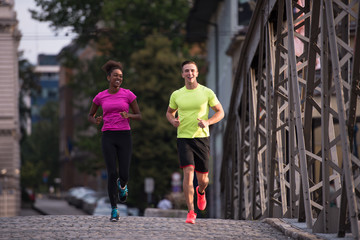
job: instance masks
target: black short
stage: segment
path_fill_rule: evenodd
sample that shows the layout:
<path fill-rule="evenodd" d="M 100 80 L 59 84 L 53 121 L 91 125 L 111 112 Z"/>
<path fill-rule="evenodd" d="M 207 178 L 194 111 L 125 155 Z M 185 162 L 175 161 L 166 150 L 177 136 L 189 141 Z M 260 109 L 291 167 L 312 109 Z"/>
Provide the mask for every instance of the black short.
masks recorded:
<path fill-rule="evenodd" d="M 205 138 L 177 138 L 177 144 L 178 154 L 180 162 L 180 167 L 183 168 L 190 166 L 194 167 L 196 172 L 203 173 L 208 173 L 208 167 L 210 152 L 210 141 L 209 136 Z"/>

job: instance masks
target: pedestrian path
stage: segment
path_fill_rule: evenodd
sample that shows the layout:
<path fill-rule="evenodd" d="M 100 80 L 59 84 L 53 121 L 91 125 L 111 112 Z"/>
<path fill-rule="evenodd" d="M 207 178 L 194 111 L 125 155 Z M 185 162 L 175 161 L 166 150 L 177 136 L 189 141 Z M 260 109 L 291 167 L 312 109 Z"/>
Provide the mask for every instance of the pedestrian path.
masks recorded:
<path fill-rule="evenodd" d="M 101 239 L 172 239 L 244 239 L 248 240 L 255 239 L 290 239 L 313 240 L 323 239 L 328 240 L 346 240 L 353 239 L 350 232 L 345 238 L 337 238 L 336 234 L 313 234 L 311 230 L 307 228 L 305 223 L 298 223 L 296 219 L 289 219 L 269 218 L 262 221 L 235 220 L 215 219 L 197 219 L 195 225 L 185 223 L 185 217 L 168 218 L 162 217 L 122 217 L 119 222 L 115 223 L 110 222 L 108 216 L 92 216 L 86 215 L 83 211 L 72 206 L 68 205 L 66 201 L 59 199 L 49 199 L 45 197 L 43 198 L 37 198 L 34 208 L 39 212 L 46 216 L 37 215 L 29 216 L 22 216 L 7 218 L 0 218 L 0 239 L 83 239 L 83 238 L 100 240 Z"/>
<path fill-rule="evenodd" d="M 187 239 L 246 239 L 260 239 L 264 240 L 269 239 L 286 240 L 291 239 L 280 231 L 265 222 L 259 221 L 246 221 L 215 219 L 198 219 L 195 224 L 186 224 L 183 218 L 138 217 L 122 217 L 119 222 L 110 222 L 108 216 L 50 215 L 48 216 L 28 216 L 0 218 L 0 239 L 87 239 L 129 239 L 133 240 L 138 239 L 150 240 Z"/>
<path fill-rule="evenodd" d="M 85 212 L 72 206 L 71 206 L 65 201 L 61 199 L 49 199 L 45 197 L 41 198 L 37 198 L 35 203 L 34 206 L 35 209 L 44 215 L 87 215 Z"/>
<path fill-rule="evenodd" d="M 336 240 L 350 240 L 354 239 L 351 233 L 347 233 L 345 237 L 343 238 L 339 238 L 336 233 L 312 233 L 311 229 L 307 228 L 305 221 L 300 223 L 296 220 L 298 219 L 280 218 L 270 218 L 263 220 L 268 223 L 282 232 L 291 237 L 294 239 L 300 239 L 307 240 L 315 239 Z"/>

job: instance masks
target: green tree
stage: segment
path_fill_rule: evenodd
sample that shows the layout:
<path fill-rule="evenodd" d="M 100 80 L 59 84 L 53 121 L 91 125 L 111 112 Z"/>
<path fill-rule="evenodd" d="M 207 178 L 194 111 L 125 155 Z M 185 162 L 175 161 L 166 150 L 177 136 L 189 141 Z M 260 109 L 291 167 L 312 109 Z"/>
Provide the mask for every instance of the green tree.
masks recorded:
<path fill-rule="evenodd" d="M 173 172 L 179 170 L 179 166 L 177 158 L 176 141 L 176 130 L 167 120 L 165 115 L 168 105 L 170 94 L 175 90 L 183 85 L 180 73 L 180 69 L 181 59 L 171 51 L 171 41 L 160 34 L 153 34 L 145 39 L 145 48 L 136 52 L 131 56 L 132 70 L 137 73 L 128 83 L 129 86 L 138 97 L 138 101 L 142 112 L 143 120 L 138 122 L 132 121 L 134 147 L 133 160 L 131 170 L 131 181 L 129 187 L 135 189 L 135 192 L 131 194 L 129 200 L 144 199 L 144 179 L 151 176 L 155 181 L 155 189 L 154 196 L 159 198 L 171 190 L 171 176 Z"/>
<path fill-rule="evenodd" d="M 54 102 L 49 102 L 42 107 L 40 114 L 42 121 L 34 124 L 33 127 L 31 136 L 26 136 L 21 146 L 21 158 L 22 162 L 21 169 L 21 182 L 23 187 L 37 188 L 37 190 L 47 190 L 47 184 L 44 183 L 42 178 L 44 174 L 48 174 L 48 184 L 54 184 L 54 178 L 59 177 L 59 161 L 59 136 L 58 103 Z"/>
<path fill-rule="evenodd" d="M 77 162 L 76 165 L 80 171 L 87 173 L 91 175 L 95 175 L 97 170 L 101 169 L 106 167 L 103 158 L 101 147 L 101 129 L 102 125 L 96 126 L 87 121 L 88 113 L 93 99 L 98 92 L 108 88 L 108 83 L 106 79 L 106 74 L 101 70 L 101 66 L 108 60 L 103 56 L 97 56 L 90 60 L 81 62 L 79 61 L 76 62 L 77 69 L 81 69 L 80 70 L 71 83 L 71 87 L 74 92 L 74 96 L 73 103 L 78 112 L 77 116 L 81 116 L 82 120 L 80 124 L 76 129 L 76 134 L 74 143 L 75 147 L 87 152 L 90 153 L 84 161 Z M 97 115 L 102 115 L 102 109 L 99 108 Z"/>
<path fill-rule="evenodd" d="M 124 0 L 118 1 L 105 0 L 34 0 L 41 11 L 31 10 L 32 17 L 40 21 L 47 21 L 55 29 L 60 29 L 66 27 L 70 27 L 72 31 L 78 34 L 77 44 L 86 44 L 93 40 L 98 44 L 98 49 L 111 58 L 121 56 L 122 61 L 127 62 L 130 56 L 135 50 L 143 48 L 145 43 L 144 39 L 155 31 L 165 35 L 172 39 L 172 47 L 178 50 L 182 42 L 185 24 L 190 5 L 188 0 Z"/>
<path fill-rule="evenodd" d="M 132 90 L 138 98 L 138 103 L 143 117 L 142 121 L 131 121 L 133 144 L 133 155 L 130 172 L 129 188 L 131 192 L 128 202 L 142 209 L 146 207 L 146 196 L 144 192 L 144 178 L 153 176 L 156 185 L 154 194 L 155 198 L 159 198 L 171 190 L 171 174 L 175 171 L 179 171 L 176 146 L 176 130 L 167 120 L 165 116 L 170 95 L 175 90 L 183 85 L 180 66 L 183 59 L 179 57 L 173 52 L 170 39 L 160 34 L 152 34 L 145 39 L 145 48 L 134 52 L 131 57 L 131 66 L 124 69 L 124 80 L 122 87 Z M 72 86 L 78 98 L 88 99 L 88 104 L 77 105 L 77 108 L 82 111 L 82 116 L 87 116 L 92 98 L 101 90 L 108 88 L 108 84 L 105 73 L 99 69 L 105 61 L 104 56 L 100 56 L 89 61 L 78 65 L 80 69 L 87 68 L 77 75 Z M 79 169 L 93 175 L 97 169 L 105 167 L 101 151 L 100 132 L 101 126 L 97 127 L 97 133 L 89 136 L 89 128 L 95 128 L 89 122 L 85 121 L 83 127 L 78 129 L 76 146 L 92 153 L 86 161 L 78 164 Z M 100 108 L 97 115 L 103 115 Z"/>
<path fill-rule="evenodd" d="M 72 51 L 64 52 L 69 67 L 76 68 L 79 73 L 73 78 L 72 87 L 75 92 L 74 104 L 83 103 L 76 106 L 80 111 L 78 116 L 83 116 L 83 126 L 78 128 L 75 145 L 83 150 L 89 151 L 92 155 L 83 164 L 79 164 L 79 169 L 89 173 L 94 173 L 96 169 L 104 167 L 100 144 L 100 127 L 97 128 L 97 133 L 93 135 L 89 134 L 95 126 L 90 126 L 86 119 L 92 99 L 98 92 L 108 87 L 105 74 L 99 69 L 110 58 L 124 63 L 124 80 L 122 87 L 130 89 L 138 96 L 138 101 L 144 120 L 131 122 L 133 137 L 134 148 L 129 187 L 131 193 L 129 197 L 129 203 L 141 208 L 145 208 L 144 177 L 151 177 L 155 178 L 155 198 L 160 197 L 170 190 L 171 173 L 179 170 L 176 149 L 176 130 L 167 121 L 165 116 L 171 92 L 183 85 L 180 73 L 180 62 L 188 52 L 187 46 L 184 42 L 186 20 L 190 7 L 189 0 L 124 0 L 120 1 L 104 0 L 35 0 L 41 11 L 32 11 L 33 18 L 42 21 L 48 21 L 55 29 L 70 27 L 79 36 L 76 40 L 77 45 L 82 46 L 90 43 L 94 45 L 99 54 L 93 59 L 81 62 L 75 59 Z M 98 115 L 102 114 L 100 109 Z"/>
<path fill-rule="evenodd" d="M 22 138 L 26 137 L 27 120 L 31 118 L 31 112 L 30 107 L 26 102 L 25 104 L 25 99 L 30 97 L 34 93 L 40 93 L 41 87 L 38 83 L 36 76 L 34 72 L 34 67 L 28 60 L 23 58 L 20 55 L 19 64 L 19 74 L 20 84 L 19 103 L 20 127 Z"/>

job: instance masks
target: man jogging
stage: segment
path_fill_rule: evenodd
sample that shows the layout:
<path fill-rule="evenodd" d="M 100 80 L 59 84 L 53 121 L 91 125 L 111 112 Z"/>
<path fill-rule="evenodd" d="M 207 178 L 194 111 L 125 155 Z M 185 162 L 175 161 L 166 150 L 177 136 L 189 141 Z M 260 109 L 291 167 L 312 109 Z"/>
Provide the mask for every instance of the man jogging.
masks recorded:
<path fill-rule="evenodd" d="M 221 104 L 212 90 L 202 85 L 197 82 L 198 70 L 196 63 L 192 61 L 186 61 L 182 63 L 182 77 L 185 81 L 185 86 L 175 91 L 171 94 L 169 106 L 166 115 L 167 119 L 173 126 L 177 128 L 177 144 L 178 154 L 180 162 L 180 166 L 183 170 L 183 189 L 188 209 L 186 223 L 190 223 L 194 224 L 197 215 L 194 211 L 194 185 L 193 187 L 194 172 L 195 170 L 199 186 L 196 188 L 197 198 L 197 205 L 200 211 L 206 208 L 205 190 L 209 184 L 208 171 L 208 166 L 210 151 L 209 130 L 209 126 L 218 122 L 224 117 L 224 112 Z M 208 118 L 209 110 L 210 106 L 216 113 L 210 118 Z M 176 111 L 178 114 L 176 117 Z"/>

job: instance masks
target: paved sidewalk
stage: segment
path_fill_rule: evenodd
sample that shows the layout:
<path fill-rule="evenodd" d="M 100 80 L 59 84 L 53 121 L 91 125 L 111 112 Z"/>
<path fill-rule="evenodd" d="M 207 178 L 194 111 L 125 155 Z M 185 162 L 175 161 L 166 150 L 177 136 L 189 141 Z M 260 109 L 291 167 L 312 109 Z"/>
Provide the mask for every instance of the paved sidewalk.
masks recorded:
<path fill-rule="evenodd" d="M 309 240 L 317 239 L 334 240 L 347 240 L 354 239 L 351 233 L 347 233 L 345 237 L 343 238 L 338 238 L 336 233 L 331 233 L 327 234 L 323 233 L 312 233 L 312 230 L 307 228 L 306 223 L 300 223 L 296 220 L 298 219 L 281 218 L 283 219 L 275 218 L 269 218 L 264 220 L 266 222 L 279 230 L 294 239 Z"/>
<path fill-rule="evenodd" d="M 52 215 L 50 216 L 34 216 L 12 217 L 0 218 L 0 239 L 92 239 L 129 239 L 133 240 L 138 239 L 152 240 L 185 239 L 249 239 L 259 239 L 264 240 L 269 239 L 286 240 L 291 239 L 275 228 L 268 224 L 260 221 L 246 221 L 215 219 L 198 219 L 194 225 L 185 223 L 183 218 L 138 217 L 122 217 L 119 222 L 110 222 L 108 217 L 102 216 L 88 216 Z"/>
<path fill-rule="evenodd" d="M 107 216 L 88 216 L 81 210 L 69 205 L 64 200 L 50 199 L 46 198 L 38 198 L 34 206 L 37 211 L 49 216 L 34 215 L 32 216 L 23 216 L 7 218 L 0 218 L 0 239 L 81 239 L 85 238 L 90 239 L 156 239 L 244 239 L 248 240 L 255 239 L 288 239 L 311 240 L 323 239 L 328 240 L 346 240 L 353 239 L 349 233 L 345 238 L 337 238 L 335 234 L 313 234 L 311 230 L 306 228 L 306 223 L 298 223 L 296 219 L 285 219 L 271 218 L 260 221 L 226 220 L 224 219 L 197 219 L 196 225 L 185 224 L 185 218 L 143 217 L 123 217 L 119 223 L 111 223 Z"/>
<path fill-rule="evenodd" d="M 49 199 L 46 197 L 42 197 L 44 198 L 37 198 L 33 208 L 44 215 L 88 215 L 83 211 L 73 206 L 71 206 L 65 201 L 61 199 Z"/>

